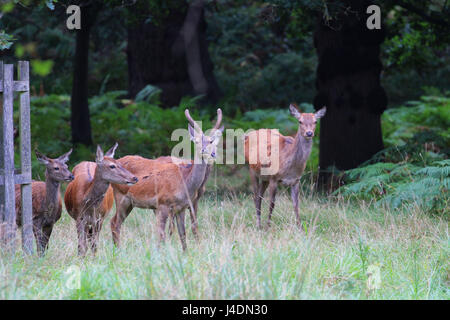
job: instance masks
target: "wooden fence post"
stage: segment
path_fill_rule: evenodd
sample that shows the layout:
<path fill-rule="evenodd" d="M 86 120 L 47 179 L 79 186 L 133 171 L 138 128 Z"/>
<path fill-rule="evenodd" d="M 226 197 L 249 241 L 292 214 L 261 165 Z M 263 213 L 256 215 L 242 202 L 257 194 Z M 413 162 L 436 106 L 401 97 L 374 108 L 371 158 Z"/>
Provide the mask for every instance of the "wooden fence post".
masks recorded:
<path fill-rule="evenodd" d="M 3 176 L 3 149 L 4 148 L 0 147 L 0 245 L 4 246 L 6 241 L 5 237 L 6 229 L 6 225 L 4 211 L 4 199 Z M 0 145 L 3 145 L 3 105 L 3 101 L 0 100 L 0 115 L 2 119 L 0 119 Z M 3 63 L 4 62 L 0 61 L 0 80 L 3 76 Z M 1 91 L 3 88 L 3 84 L 1 84 Z"/>
<path fill-rule="evenodd" d="M 21 92 L 20 97 L 20 148 L 21 168 L 22 182 L 21 186 L 22 224 L 22 245 L 25 253 L 30 254 L 33 252 L 33 231 L 32 212 L 31 161 L 31 144 L 30 121 L 30 102 L 29 85 L 26 91 Z M 19 70 L 18 68 L 19 81 L 29 84 L 29 65 L 28 61 L 19 61 Z"/>
<path fill-rule="evenodd" d="M 1 148 L 0 173 L 3 177 L 3 182 L 0 187 L 2 190 L 1 194 L 2 198 L 4 221 L 6 222 L 5 235 L 4 234 L 7 249 L 13 253 L 15 252 L 16 224 L 15 199 L 14 155 L 13 128 L 13 64 L 7 64 L 3 66 L 2 79 L 3 84 L 2 88 L 3 94 L 3 104 L 1 136 Z"/>
<path fill-rule="evenodd" d="M 15 184 L 21 184 L 22 237 L 23 251 L 29 255 L 33 252 L 32 198 L 31 179 L 31 151 L 30 116 L 29 73 L 29 62 L 20 60 L 18 68 L 18 81 L 14 81 L 13 77 L 14 73 L 14 66 L 11 64 L 5 65 L 0 61 L 0 90 L 3 94 L 3 98 L 0 112 L 1 116 L 0 127 L 0 237 L 1 241 L 11 253 L 15 253 L 16 241 L 16 228 L 17 230 L 15 203 Z M 20 151 L 21 165 L 20 172 L 15 173 L 14 156 L 14 139 L 13 112 L 14 92 L 20 92 Z"/>

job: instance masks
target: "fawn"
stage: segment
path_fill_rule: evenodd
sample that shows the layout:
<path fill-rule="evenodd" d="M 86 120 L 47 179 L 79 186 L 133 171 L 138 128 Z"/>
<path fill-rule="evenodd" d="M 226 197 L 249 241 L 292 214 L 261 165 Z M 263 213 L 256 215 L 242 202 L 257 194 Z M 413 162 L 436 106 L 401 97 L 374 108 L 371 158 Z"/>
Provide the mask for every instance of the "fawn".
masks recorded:
<path fill-rule="evenodd" d="M 45 175 L 45 182 L 41 181 L 32 181 L 32 206 L 33 232 L 35 236 L 37 247 L 37 251 L 39 255 L 43 255 L 48 248 L 48 244 L 54 225 L 61 217 L 62 203 L 60 192 L 60 183 L 66 181 L 71 181 L 75 178 L 69 170 L 66 164 L 73 149 L 56 159 L 51 159 L 42 154 L 38 151 L 35 151 L 38 161 L 46 166 Z M 15 185 L 16 221 L 17 226 L 21 227 L 21 189 L 20 185 Z"/>

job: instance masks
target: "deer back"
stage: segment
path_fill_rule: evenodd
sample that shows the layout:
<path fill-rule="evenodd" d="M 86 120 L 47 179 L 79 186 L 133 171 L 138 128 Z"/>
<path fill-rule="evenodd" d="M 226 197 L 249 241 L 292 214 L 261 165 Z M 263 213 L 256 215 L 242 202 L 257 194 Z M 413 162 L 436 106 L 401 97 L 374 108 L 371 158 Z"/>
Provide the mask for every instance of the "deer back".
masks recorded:
<path fill-rule="evenodd" d="M 32 181 L 32 214 L 34 219 L 44 214 L 45 213 L 46 187 L 45 182 L 41 181 Z M 21 206 L 21 185 L 15 185 L 15 199 L 16 219 L 17 225 L 21 227 L 21 213 L 22 215 Z M 57 218 L 55 222 L 59 219 L 62 209 L 62 200 L 60 195 L 58 192 L 58 206 L 57 210 L 58 213 L 56 217 Z"/>
<path fill-rule="evenodd" d="M 259 173 L 262 167 L 267 167 L 272 165 L 271 160 L 273 149 L 273 138 L 277 139 L 279 151 L 278 157 L 273 159 L 279 162 L 279 171 L 282 171 L 283 167 L 285 166 L 288 153 L 291 151 L 294 143 L 294 138 L 289 136 L 285 136 L 272 129 L 260 129 L 258 130 L 252 131 L 245 136 L 244 141 L 244 154 L 246 163 L 249 163 L 251 169 Z"/>
<path fill-rule="evenodd" d="M 139 181 L 133 186 L 113 184 L 114 191 L 126 194 L 135 202 L 144 206 L 156 206 L 161 203 L 168 203 L 175 202 L 182 199 L 184 195 L 183 180 L 185 180 L 193 166 L 190 163 L 186 164 L 177 165 L 171 162 L 164 160 L 160 162 L 155 159 L 148 159 L 138 156 L 127 156 L 117 160 L 123 167 L 138 177 Z"/>

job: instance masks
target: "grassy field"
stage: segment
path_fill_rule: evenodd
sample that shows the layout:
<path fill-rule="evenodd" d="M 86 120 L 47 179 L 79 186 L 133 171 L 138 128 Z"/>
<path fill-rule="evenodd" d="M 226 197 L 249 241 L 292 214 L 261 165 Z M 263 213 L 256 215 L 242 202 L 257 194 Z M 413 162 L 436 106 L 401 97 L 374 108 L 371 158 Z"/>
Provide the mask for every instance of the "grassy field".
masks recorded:
<path fill-rule="evenodd" d="M 84 259 L 78 258 L 75 225 L 69 216 L 64 212 L 62 219 L 56 224 L 47 255 L 42 258 L 23 258 L 20 250 L 12 259 L 3 254 L 0 261 L 0 299 L 450 299 L 450 280 L 448 219 L 429 216 L 418 208 L 394 212 L 365 203 L 349 203 L 341 199 L 324 199 L 302 194 L 300 208 L 305 230 L 301 233 L 295 226 L 295 218 L 287 192 L 283 191 L 278 198 L 271 229 L 263 231 L 256 230 L 254 206 L 250 195 L 243 193 L 210 193 L 201 200 L 199 218 L 200 238 L 197 242 L 188 230 L 188 251 L 183 254 L 177 233 L 171 236 L 163 246 L 158 247 L 154 213 L 149 210 L 134 209 L 122 228 L 122 247 L 116 250 L 112 244 L 109 222 L 110 215 L 102 231 L 98 256 L 89 255 Z M 267 201 L 263 205 L 263 219 L 267 219 Z"/>

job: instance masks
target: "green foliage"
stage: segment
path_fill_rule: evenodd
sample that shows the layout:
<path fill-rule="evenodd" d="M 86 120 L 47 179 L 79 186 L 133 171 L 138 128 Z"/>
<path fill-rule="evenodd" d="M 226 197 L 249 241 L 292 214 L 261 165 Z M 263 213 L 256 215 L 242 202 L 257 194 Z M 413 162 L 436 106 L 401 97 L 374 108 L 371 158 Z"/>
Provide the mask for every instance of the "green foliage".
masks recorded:
<path fill-rule="evenodd" d="M 162 91 L 162 90 L 156 87 L 151 85 L 147 85 L 136 95 L 135 100 L 137 102 L 145 101 L 150 103 L 151 102 L 158 104 L 159 102 L 159 97 Z"/>
<path fill-rule="evenodd" d="M 450 160 L 446 160 L 436 161 L 429 166 L 421 167 L 408 163 L 377 163 L 347 171 L 346 179 L 351 182 L 339 190 L 344 196 L 355 196 L 359 199 L 375 200 L 380 204 L 388 205 L 395 209 L 408 207 L 412 205 L 416 205 L 424 208 L 428 212 L 441 214 L 448 213 L 450 202 L 449 203 L 450 173 Z"/>
<path fill-rule="evenodd" d="M 383 130 L 385 143 L 388 147 L 377 154 L 370 160 L 358 168 L 346 171 L 344 177 L 345 185 L 334 193 L 341 193 L 346 196 L 355 197 L 361 199 L 374 200 L 379 204 L 399 208 L 414 205 L 421 206 L 429 212 L 442 214 L 449 211 L 450 162 L 448 158 L 450 154 L 450 97 L 425 96 L 419 101 L 408 102 L 406 106 L 387 110 L 383 116 Z"/>
<path fill-rule="evenodd" d="M 425 130 L 434 132 L 446 139 L 450 139 L 450 97 L 442 96 L 423 96 L 420 101 L 408 101 L 405 106 L 389 109 L 385 111 L 382 117 L 383 130 L 384 134 L 384 141 L 387 146 L 403 145 L 417 133 Z"/>
<path fill-rule="evenodd" d="M 72 147 L 70 140 L 71 135 L 70 128 L 70 100 L 69 96 L 52 95 L 41 97 L 32 97 L 30 102 L 31 106 L 31 112 L 30 116 L 31 126 L 32 151 L 37 149 L 52 158 L 57 157 L 66 152 Z M 33 178 L 40 179 L 45 179 L 44 168 L 36 159 L 34 152 L 32 152 L 32 166 Z M 16 110 L 14 119 L 17 124 L 19 123 L 19 117 L 18 110 Z M 16 155 L 19 151 L 19 146 L 16 142 Z"/>
<path fill-rule="evenodd" d="M 36 59 L 38 60 L 32 60 L 31 62 L 32 72 L 37 75 L 45 77 L 46 76 L 50 73 L 54 64 L 55 63 L 51 60 L 40 60 Z"/>
<path fill-rule="evenodd" d="M 13 43 L 13 41 L 14 39 L 12 35 L 6 34 L 4 30 L 0 30 L 0 50 L 9 49 Z"/>
<path fill-rule="evenodd" d="M 228 2 L 221 5 L 213 12 L 207 12 L 208 34 L 211 58 L 215 66 L 215 74 L 220 86 L 225 93 L 224 103 L 230 112 L 239 110 L 244 111 L 262 108 L 287 107 L 290 102 L 311 102 L 314 95 L 314 79 L 316 64 L 316 59 L 311 39 L 304 41 L 297 41 L 289 30 L 284 34 L 288 19 L 280 21 L 281 17 L 276 14 L 270 14 L 271 7 L 264 3 L 258 2 L 243 1 L 234 3 Z"/>

